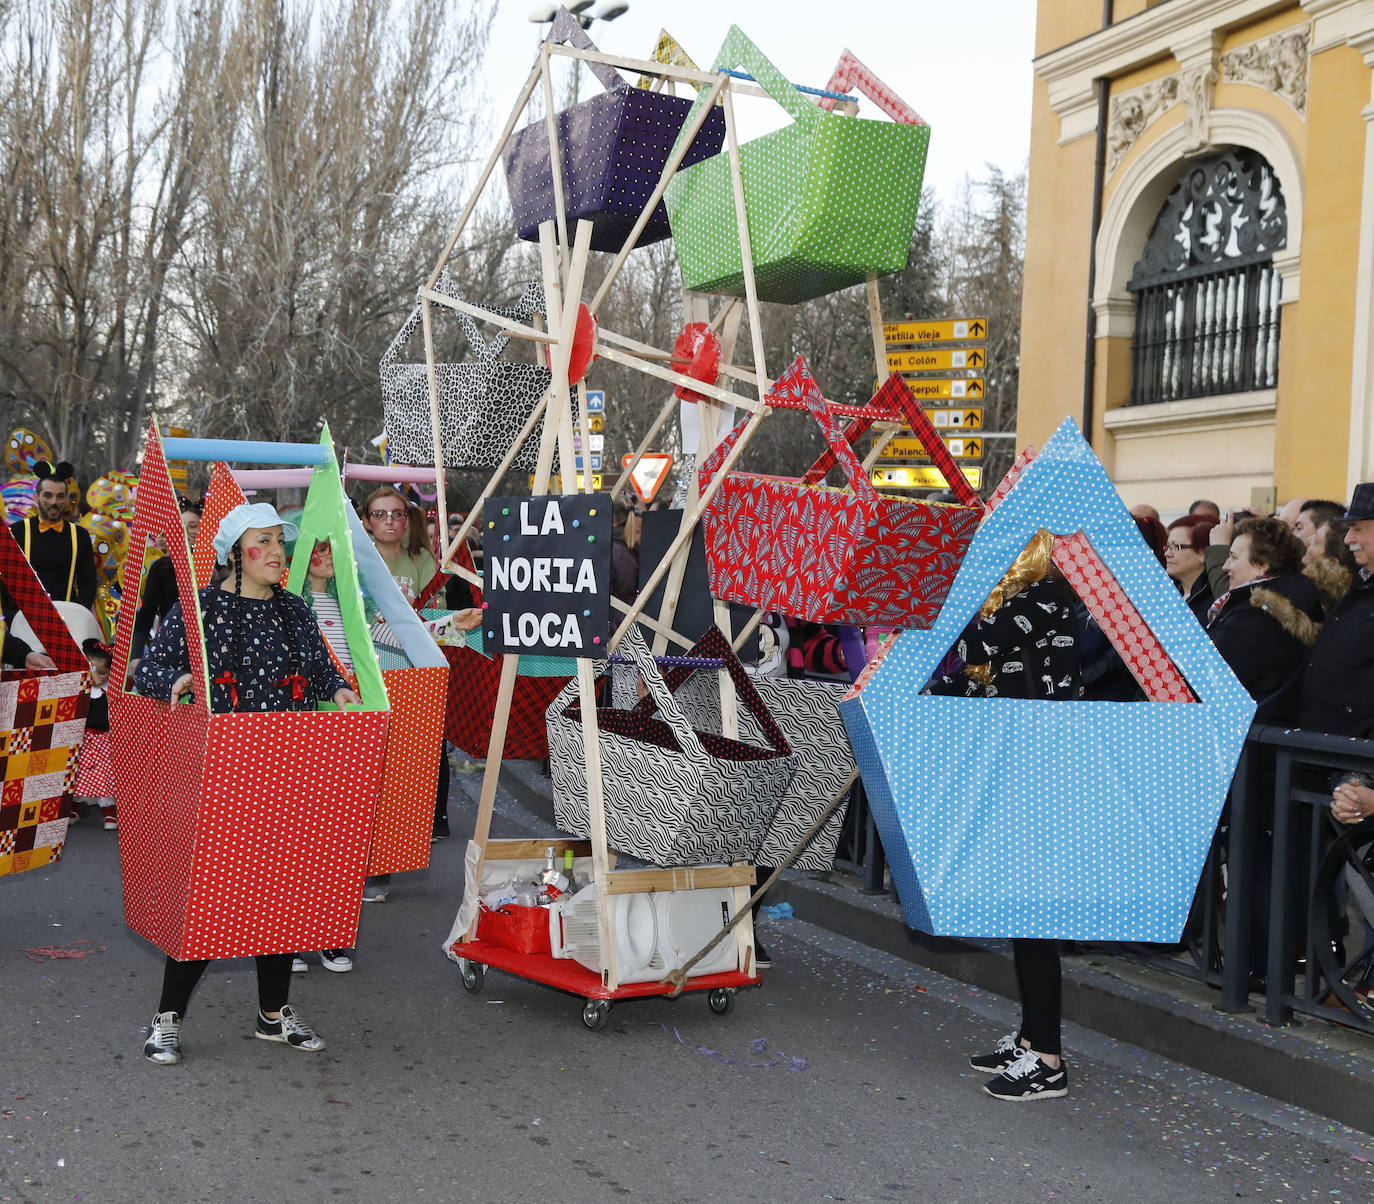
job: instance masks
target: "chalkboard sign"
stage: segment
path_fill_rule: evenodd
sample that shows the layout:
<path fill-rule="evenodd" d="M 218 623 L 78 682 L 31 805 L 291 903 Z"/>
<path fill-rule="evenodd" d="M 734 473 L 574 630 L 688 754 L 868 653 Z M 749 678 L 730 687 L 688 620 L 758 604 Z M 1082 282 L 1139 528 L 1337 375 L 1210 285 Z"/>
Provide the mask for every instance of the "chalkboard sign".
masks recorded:
<path fill-rule="evenodd" d="M 604 656 L 608 639 L 612 524 L 612 501 L 608 494 L 491 498 L 483 507 L 484 598 L 483 625 L 486 651 L 567 656 Z"/>

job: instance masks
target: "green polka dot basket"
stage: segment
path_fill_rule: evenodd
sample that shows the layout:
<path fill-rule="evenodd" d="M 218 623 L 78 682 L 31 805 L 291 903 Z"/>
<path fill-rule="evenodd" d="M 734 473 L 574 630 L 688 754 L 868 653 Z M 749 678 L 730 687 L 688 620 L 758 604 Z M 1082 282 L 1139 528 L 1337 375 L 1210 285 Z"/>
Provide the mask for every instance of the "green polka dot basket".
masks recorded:
<path fill-rule="evenodd" d="M 731 27 L 712 70 L 744 68 L 793 119 L 789 125 L 739 146 L 739 155 L 757 293 L 760 300 L 796 304 L 906 267 L 930 137 L 929 125 L 859 118 L 828 112 L 805 98 L 735 25 Z M 666 207 L 686 286 L 694 291 L 744 297 L 744 277 L 728 150 L 676 172 L 665 193 Z M 689 129 L 696 113 L 692 111 L 683 126 Z"/>

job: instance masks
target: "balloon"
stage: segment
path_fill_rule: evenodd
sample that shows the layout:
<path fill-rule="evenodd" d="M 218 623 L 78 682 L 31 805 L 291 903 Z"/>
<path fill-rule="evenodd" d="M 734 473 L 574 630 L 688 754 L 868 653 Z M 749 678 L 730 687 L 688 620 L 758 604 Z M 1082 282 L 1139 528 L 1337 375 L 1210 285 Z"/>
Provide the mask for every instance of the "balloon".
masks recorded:
<path fill-rule="evenodd" d="M 102 511 L 92 511 L 82 516 L 78 523 L 89 531 L 96 560 L 98 577 L 102 582 L 113 582 L 117 580 L 128 549 L 129 529 L 125 523 Z"/>
<path fill-rule="evenodd" d="M 29 476 L 19 476 L 11 479 L 0 491 L 3 495 L 6 523 L 10 524 L 28 516 L 36 511 L 36 478 Z"/>
<path fill-rule="evenodd" d="M 133 519 L 134 501 L 138 478 L 132 474 L 116 470 L 107 473 L 91 484 L 87 490 L 86 499 L 89 506 L 125 523 L 131 523 Z"/>
<path fill-rule="evenodd" d="M 695 322 L 687 325 L 675 342 L 671 366 L 676 371 L 709 385 L 716 384 L 722 352 L 722 345 L 714 330 L 706 322 Z M 696 402 L 704 399 L 703 395 L 678 384 L 673 391 L 679 400 Z"/>
<path fill-rule="evenodd" d="M 598 323 L 585 304 L 579 304 L 578 312 L 568 370 L 569 385 L 576 385 L 583 379 L 590 364 L 595 357 L 596 334 Z M 546 360 L 552 366 L 552 345 L 545 348 Z"/>
<path fill-rule="evenodd" d="M 39 460 L 54 462 L 55 458 L 51 449 L 42 438 L 27 428 L 19 427 L 11 431 L 7 440 L 6 455 L 6 467 L 11 474 L 19 476 L 31 475 L 34 463 Z"/>

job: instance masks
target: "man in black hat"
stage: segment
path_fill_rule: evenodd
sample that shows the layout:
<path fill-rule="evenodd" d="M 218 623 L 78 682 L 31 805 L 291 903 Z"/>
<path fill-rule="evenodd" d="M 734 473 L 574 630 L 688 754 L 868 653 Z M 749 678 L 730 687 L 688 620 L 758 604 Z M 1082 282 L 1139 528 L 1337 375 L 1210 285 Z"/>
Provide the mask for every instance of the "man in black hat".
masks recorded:
<path fill-rule="evenodd" d="M 1339 520 L 1345 527 L 1344 541 L 1353 554 L 1357 568 L 1350 588 L 1330 609 L 1304 667 L 1300 698 L 1301 727 L 1360 739 L 1374 736 L 1374 515 L 1374 481 L 1358 484 L 1345 514 Z"/>
<path fill-rule="evenodd" d="M 55 601 L 73 601 L 89 609 L 95 600 L 98 581 L 96 564 L 89 531 L 65 517 L 69 503 L 68 483 L 73 473 L 73 467 L 64 461 L 55 467 L 40 460 L 34 467 L 34 475 L 38 478 L 36 493 L 38 513 L 12 524 L 11 531 L 49 596 Z M 0 603 L 8 627 L 18 609 L 11 596 L 0 585 Z M 6 639 L 5 660 L 15 664 L 19 655 L 18 641 Z"/>

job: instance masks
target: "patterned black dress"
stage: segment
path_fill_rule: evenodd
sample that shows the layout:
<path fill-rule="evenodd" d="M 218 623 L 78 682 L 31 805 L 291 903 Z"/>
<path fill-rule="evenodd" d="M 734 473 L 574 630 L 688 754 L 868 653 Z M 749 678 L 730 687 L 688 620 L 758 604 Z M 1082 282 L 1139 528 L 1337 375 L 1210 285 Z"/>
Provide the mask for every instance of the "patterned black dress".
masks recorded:
<path fill-rule="evenodd" d="M 348 686 L 333 664 L 310 608 L 299 597 L 278 588 L 270 599 L 246 598 L 213 584 L 200 591 L 213 712 L 308 710 Z M 144 695 L 169 700 L 174 682 L 191 668 L 180 602 L 172 607 L 135 673 L 135 688 Z"/>
<path fill-rule="evenodd" d="M 963 630 L 952 651 L 968 666 L 990 666 L 993 672 L 992 685 L 986 686 L 961 672 L 935 678 L 929 686 L 930 693 L 943 695 L 1071 700 L 1083 697 L 1079 644 L 1082 632 L 1075 611 L 1075 596 L 1069 584 L 1054 577 L 1032 584 L 1004 604 L 989 620 L 976 618 Z"/>

